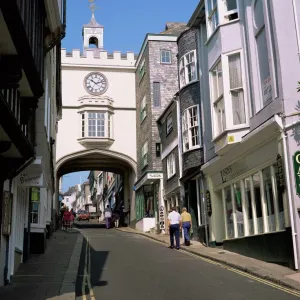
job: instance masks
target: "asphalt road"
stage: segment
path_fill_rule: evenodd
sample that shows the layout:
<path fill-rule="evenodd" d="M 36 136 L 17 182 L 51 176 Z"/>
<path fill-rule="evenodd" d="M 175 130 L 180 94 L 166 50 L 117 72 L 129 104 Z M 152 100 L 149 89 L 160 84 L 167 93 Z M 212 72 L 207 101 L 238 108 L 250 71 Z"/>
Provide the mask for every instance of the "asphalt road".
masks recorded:
<path fill-rule="evenodd" d="M 165 246 L 139 235 L 117 231 L 113 229 L 107 230 L 103 228 L 82 228 L 82 233 L 85 237 L 82 251 L 76 288 L 77 299 L 106 300 L 189 300 L 195 299 L 208 300 L 258 300 L 262 299 L 283 300 L 297 299 L 297 297 L 249 278 L 194 257 L 180 251 L 169 249 Z"/>

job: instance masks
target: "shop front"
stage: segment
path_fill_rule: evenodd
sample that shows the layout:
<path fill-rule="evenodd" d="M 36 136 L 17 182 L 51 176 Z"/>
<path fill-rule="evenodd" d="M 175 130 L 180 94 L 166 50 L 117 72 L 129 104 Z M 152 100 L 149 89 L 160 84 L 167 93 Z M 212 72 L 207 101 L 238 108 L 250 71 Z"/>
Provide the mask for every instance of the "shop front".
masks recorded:
<path fill-rule="evenodd" d="M 139 230 L 145 232 L 150 232 L 151 230 L 155 230 L 155 232 L 165 231 L 165 206 L 162 200 L 162 194 L 163 174 L 159 172 L 152 173 L 147 173 L 142 177 L 140 181 L 136 183 L 135 187 L 136 195 L 136 205 L 135 209 L 136 213 L 136 223 L 135 227 Z"/>
<path fill-rule="evenodd" d="M 284 172 L 280 137 L 276 136 L 250 149 L 245 145 L 250 151 L 246 151 L 238 158 L 230 162 L 225 155 L 209 166 L 204 166 L 203 170 L 208 180 L 208 189 L 210 194 L 212 207 L 212 214 L 210 218 L 210 225 L 211 229 L 210 239 L 223 244 L 223 249 L 265 261 L 291 266 L 293 265 L 293 247 L 284 180 Z M 247 143 L 251 144 L 250 139 Z"/>

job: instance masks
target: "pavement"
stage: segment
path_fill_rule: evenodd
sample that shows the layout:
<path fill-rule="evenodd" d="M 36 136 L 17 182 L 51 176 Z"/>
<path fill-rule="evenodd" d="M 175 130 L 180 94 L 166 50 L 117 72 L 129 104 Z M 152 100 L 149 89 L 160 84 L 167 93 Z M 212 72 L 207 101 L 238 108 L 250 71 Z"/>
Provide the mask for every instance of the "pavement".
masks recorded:
<path fill-rule="evenodd" d="M 77 276 L 79 260 L 82 247 L 83 238 L 77 229 L 73 229 L 72 232 L 56 231 L 47 242 L 47 247 L 44 254 L 36 255 L 31 255 L 28 261 L 20 266 L 17 272 L 13 277 L 12 282 L 8 285 L 0 288 L 0 299 L 19 300 L 75 300 L 75 285 Z"/>
<path fill-rule="evenodd" d="M 171 250 L 165 244 L 151 240 L 147 237 L 134 232 L 115 230 L 116 229 L 83 228 L 81 231 L 84 237 L 83 248 L 80 259 L 79 270 L 76 286 L 76 300 L 90 300 L 117 300 L 121 299 L 128 300 L 169 300 L 192 300 L 196 299 L 211 300 L 219 299 L 226 300 L 262 300 L 266 299 L 279 300 L 292 300 L 300 297 L 300 293 L 261 279 L 247 273 L 241 272 L 228 266 L 221 267 L 218 263 L 187 252 L 182 250 Z"/>
<path fill-rule="evenodd" d="M 269 263 L 258 260 L 235 253 L 223 250 L 223 249 L 207 247 L 196 241 L 192 241 L 192 245 L 188 247 L 183 245 L 181 247 L 182 250 L 192 254 L 214 262 L 219 264 L 219 266 L 227 266 L 258 277 L 281 285 L 285 287 L 300 291 L 300 273 L 286 267 L 277 264 Z M 144 233 L 133 229 L 129 227 L 124 228 L 118 228 L 118 230 L 125 232 L 129 232 L 134 234 L 138 234 L 153 240 L 169 245 L 169 236 L 165 234 L 158 234 Z M 184 242 L 181 238 L 181 244 Z"/>

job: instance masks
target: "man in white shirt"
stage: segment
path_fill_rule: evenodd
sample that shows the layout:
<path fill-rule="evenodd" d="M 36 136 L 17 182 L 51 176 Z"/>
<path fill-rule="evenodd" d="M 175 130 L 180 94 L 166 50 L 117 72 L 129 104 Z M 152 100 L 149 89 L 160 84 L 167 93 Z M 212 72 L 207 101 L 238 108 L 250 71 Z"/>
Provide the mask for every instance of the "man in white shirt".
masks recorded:
<path fill-rule="evenodd" d="M 174 236 L 175 234 L 176 246 L 176 250 L 179 250 L 180 248 L 180 231 L 179 233 L 181 226 L 181 215 L 177 212 L 175 207 L 172 207 L 172 211 L 169 213 L 168 218 L 168 223 L 170 235 L 170 247 L 168 248 L 174 249 Z"/>
<path fill-rule="evenodd" d="M 111 224 L 112 212 L 111 208 L 110 208 L 108 204 L 106 208 L 105 207 L 104 215 L 106 222 L 106 228 L 109 229 Z"/>

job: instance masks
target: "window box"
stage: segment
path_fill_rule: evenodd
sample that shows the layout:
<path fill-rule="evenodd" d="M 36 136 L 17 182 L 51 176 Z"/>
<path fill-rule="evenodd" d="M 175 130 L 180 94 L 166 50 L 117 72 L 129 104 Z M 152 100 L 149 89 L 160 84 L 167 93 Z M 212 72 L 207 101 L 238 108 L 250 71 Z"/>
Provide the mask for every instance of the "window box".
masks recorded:
<path fill-rule="evenodd" d="M 202 143 L 201 138 L 200 126 L 199 105 L 195 105 L 195 106 L 190 107 L 183 112 L 182 117 L 182 123 L 183 151 L 186 152 L 186 151 L 195 149 L 200 147 Z"/>
<path fill-rule="evenodd" d="M 194 82 L 198 80 L 197 67 L 197 57 L 196 50 L 194 50 L 182 56 L 179 62 L 179 68 L 180 88 L 182 88 L 192 82 Z"/>

